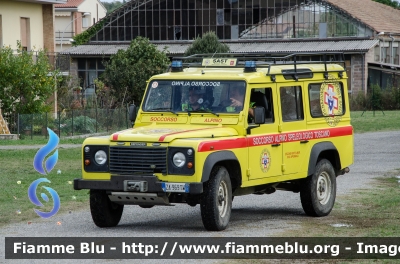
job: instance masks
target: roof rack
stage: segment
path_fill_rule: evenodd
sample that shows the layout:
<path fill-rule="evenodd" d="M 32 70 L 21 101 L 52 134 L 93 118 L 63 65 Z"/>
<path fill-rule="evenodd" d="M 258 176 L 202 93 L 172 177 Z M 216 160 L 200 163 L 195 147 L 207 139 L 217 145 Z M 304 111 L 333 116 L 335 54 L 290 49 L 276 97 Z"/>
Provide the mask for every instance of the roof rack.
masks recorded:
<path fill-rule="evenodd" d="M 183 57 L 174 57 L 171 61 L 181 61 L 180 67 L 201 67 L 205 68 L 209 67 L 213 67 L 216 65 L 210 66 L 202 64 L 203 59 L 219 59 L 223 58 L 230 59 L 236 59 L 234 66 L 230 65 L 218 65 L 218 67 L 225 68 L 230 68 L 234 67 L 243 68 L 248 66 L 247 62 L 254 62 L 253 67 L 268 68 L 267 76 L 271 76 L 272 81 L 275 81 L 275 75 L 270 73 L 272 67 L 279 65 L 292 65 L 294 66 L 293 70 L 286 70 L 286 72 L 282 72 L 283 75 L 291 75 L 293 79 L 297 80 L 308 72 L 303 69 L 298 69 L 298 64 L 310 64 L 323 63 L 325 69 L 323 72 L 325 80 L 329 78 L 329 72 L 339 72 L 339 76 L 341 79 L 346 68 L 344 58 L 344 53 L 332 52 L 321 53 L 312 52 L 308 53 L 276 54 L 252 53 L 217 53 L 199 54 Z M 327 66 L 329 64 L 340 64 L 345 69 L 342 71 L 328 71 Z M 319 56 L 321 60 L 309 60 L 309 58 Z M 308 60 L 301 60 L 306 56 Z M 248 70 L 244 72 L 250 72 L 254 70 Z"/>

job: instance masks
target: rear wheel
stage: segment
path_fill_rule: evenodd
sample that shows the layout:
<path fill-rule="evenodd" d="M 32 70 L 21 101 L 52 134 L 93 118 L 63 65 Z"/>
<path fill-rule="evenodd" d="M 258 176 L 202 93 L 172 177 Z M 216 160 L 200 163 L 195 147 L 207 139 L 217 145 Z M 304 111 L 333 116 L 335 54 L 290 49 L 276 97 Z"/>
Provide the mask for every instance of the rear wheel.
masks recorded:
<path fill-rule="evenodd" d="M 106 191 L 100 190 L 90 190 L 90 208 L 93 221 L 98 227 L 113 227 L 118 225 L 122 215 L 124 206 L 110 201 Z"/>
<path fill-rule="evenodd" d="M 302 188 L 300 195 L 302 206 L 306 214 L 312 216 L 324 216 L 328 215 L 331 211 L 334 205 L 336 194 L 336 178 L 333 166 L 328 160 L 322 158 L 317 164 L 314 174 L 306 179 Z"/>
<path fill-rule="evenodd" d="M 210 231 L 217 231 L 224 230 L 227 226 L 229 222 L 231 213 L 232 201 L 232 194 L 231 181 L 228 172 L 225 167 L 217 166 L 212 169 L 209 181 L 205 183 L 204 190 L 200 205 L 201 207 L 201 213 L 203 224 L 206 229 Z"/>

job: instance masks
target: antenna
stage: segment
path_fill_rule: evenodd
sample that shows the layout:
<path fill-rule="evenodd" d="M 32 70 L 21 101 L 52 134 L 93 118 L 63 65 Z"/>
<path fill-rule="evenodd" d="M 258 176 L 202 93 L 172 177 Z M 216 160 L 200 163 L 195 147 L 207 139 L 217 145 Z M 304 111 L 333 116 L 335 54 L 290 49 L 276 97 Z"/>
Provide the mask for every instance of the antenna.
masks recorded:
<path fill-rule="evenodd" d="M 204 67 L 204 70 L 202 69 L 201 73 L 204 74 L 206 73 L 203 71 L 206 69 L 207 65 Z M 217 49 L 212 56 L 211 59 L 212 59 L 217 52 Z"/>

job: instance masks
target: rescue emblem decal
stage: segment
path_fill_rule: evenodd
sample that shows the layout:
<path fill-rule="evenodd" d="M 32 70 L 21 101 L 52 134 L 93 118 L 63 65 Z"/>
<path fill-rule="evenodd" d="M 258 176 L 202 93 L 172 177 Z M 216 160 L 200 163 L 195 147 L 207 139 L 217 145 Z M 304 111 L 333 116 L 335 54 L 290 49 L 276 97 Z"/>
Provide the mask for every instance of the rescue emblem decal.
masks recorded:
<path fill-rule="evenodd" d="M 322 83 L 320 91 L 320 102 L 323 116 L 324 116 L 326 121 L 329 126 L 334 127 L 339 123 L 342 117 L 343 112 L 342 99 L 342 94 L 341 87 L 338 81 L 337 81 L 331 76 L 329 76 L 329 79 L 323 83 Z"/>
<path fill-rule="evenodd" d="M 263 173 L 267 172 L 270 166 L 271 161 L 271 157 L 269 151 L 267 149 L 263 149 L 260 156 L 260 167 Z"/>

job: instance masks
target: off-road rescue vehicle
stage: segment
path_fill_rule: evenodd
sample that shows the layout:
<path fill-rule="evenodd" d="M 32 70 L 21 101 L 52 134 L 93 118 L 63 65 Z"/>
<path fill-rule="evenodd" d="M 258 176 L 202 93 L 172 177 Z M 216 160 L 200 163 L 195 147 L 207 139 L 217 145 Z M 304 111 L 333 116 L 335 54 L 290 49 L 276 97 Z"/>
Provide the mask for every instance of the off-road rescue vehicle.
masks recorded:
<path fill-rule="evenodd" d="M 140 107 L 130 106 L 130 117 L 134 124 L 133 128 L 118 132 L 106 137 L 92 137 L 85 140 L 82 147 L 82 178 L 74 180 L 74 190 L 90 189 L 90 205 L 93 222 L 100 227 L 115 227 L 119 222 L 125 205 L 137 205 L 143 208 L 150 208 L 156 205 L 171 205 L 175 203 L 185 203 L 191 206 L 200 205 L 202 221 L 207 230 L 224 230 L 228 225 L 234 196 L 253 194 L 270 194 L 278 190 L 299 192 L 302 206 L 306 214 L 312 216 L 327 216 L 334 206 L 336 191 L 336 177 L 349 171 L 348 166 L 353 163 L 353 129 L 350 123 L 350 116 L 346 72 L 341 56 L 337 54 L 324 54 L 318 62 L 309 61 L 317 54 L 295 54 L 279 57 L 269 57 L 264 54 L 239 55 L 225 54 L 209 54 L 173 59 L 169 72 L 151 77 Z M 263 195 L 253 199 L 266 199 Z"/>

